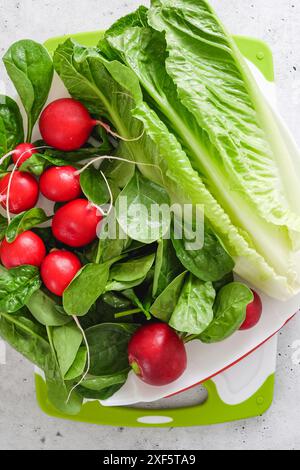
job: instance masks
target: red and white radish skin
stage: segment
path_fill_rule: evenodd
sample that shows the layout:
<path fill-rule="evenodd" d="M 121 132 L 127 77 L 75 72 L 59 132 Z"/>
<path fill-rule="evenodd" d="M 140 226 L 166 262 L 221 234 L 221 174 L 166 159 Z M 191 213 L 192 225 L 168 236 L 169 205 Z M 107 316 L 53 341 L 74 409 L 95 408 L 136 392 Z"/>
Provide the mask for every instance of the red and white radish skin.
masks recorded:
<path fill-rule="evenodd" d="M 67 202 L 77 198 L 81 195 L 80 177 L 77 173 L 77 169 L 71 166 L 64 166 L 62 167 L 52 167 L 48 169 L 41 175 L 39 183 L 41 193 L 48 199 L 55 202 Z"/>
<path fill-rule="evenodd" d="M 128 352 L 129 363 L 138 377 L 149 385 L 160 386 L 168 385 L 178 379 L 184 372 L 187 366 L 187 356 L 185 346 L 178 334 L 166 324 L 162 323 L 152 323 L 141 327 L 134 335 L 129 343 Z"/>
<path fill-rule="evenodd" d="M 62 296 L 65 290 L 82 267 L 80 260 L 76 255 L 68 251 L 60 250 L 54 250 L 49 254 L 47 255 L 42 264 L 41 269 L 41 275 L 43 282 L 50 292 L 58 296 Z"/>
<path fill-rule="evenodd" d="M 254 328 L 259 322 L 261 318 L 263 309 L 262 302 L 260 297 L 253 289 L 252 291 L 254 296 L 254 300 L 247 307 L 246 314 L 246 318 L 244 322 L 240 328 L 241 331 L 248 330 Z"/>
<path fill-rule="evenodd" d="M 52 231 L 55 238 L 66 245 L 74 248 L 86 246 L 95 240 L 97 236 L 97 230 L 98 224 L 102 221 L 103 217 L 95 207 L 85 199 L 77 199 L 66 204 L 57 211 L 53 218 L 52 225 Z"/>
<path fill-rule="evenodd" d="M 2 178 L 0 182 L 0 200 L 1 204 L 4 209 L 9 209 L 10 212 L 14 214 L 18 214 L 34 207 L 38 201 L 39 193 L 39 186 L 35 178 L 30 174 L 26 172 L 15 171 L 13 174 L 9 173 Z"/>
<path fill-rule="evenodd" d="M 39 123 L 40 131 L 42 137 L 46 144 L 60 150 L 68 152 L 80 149 L 88 140 L 94 127 L 98 125 L 105 129 L 108 134 L 118 139 L 130 142 L 139 140 L 143 134 L 135 138 L 128 138 L 120 135 L 113 131 L 107 123 L 92 118 L 84 105 L 75 99 L 69 98 L 63 98 L 52 102 L 46 107 L 41 115 Z"/>
<path fill-rule="evenodd" d="M 46 144 L 63 151 L 75 151 L 82 147 L 88 140 L 93 129 L 98 123 L 96 120 L 92 119 L 88 111 L 80 102 L 70 98 L 62 98 L 51 103 L 46 107 L 41 115 L 39 123 L 40 130 L 42 137 Z"/>
<path fill-rule="evenodd" d="M 18 267 L 24 265 L 30 265 L 40 267 L 46 255 L 46 249 L 44 243 L 40 237 L 31 231 L 25 231 L 17 237 L 15 241 L 9 244 L 4 238 L 0 247 L 0 258 L 3 265 L 8 269 Z"/>
<path fill-rule="evenodd" d="M 19 168 L 21 165 L 35 154 L 37 153 L 37 150 L 33 144 L 27 143 L 22 143 L 17 146 L 14 151 L 12 156 L 14 164 Z"/>

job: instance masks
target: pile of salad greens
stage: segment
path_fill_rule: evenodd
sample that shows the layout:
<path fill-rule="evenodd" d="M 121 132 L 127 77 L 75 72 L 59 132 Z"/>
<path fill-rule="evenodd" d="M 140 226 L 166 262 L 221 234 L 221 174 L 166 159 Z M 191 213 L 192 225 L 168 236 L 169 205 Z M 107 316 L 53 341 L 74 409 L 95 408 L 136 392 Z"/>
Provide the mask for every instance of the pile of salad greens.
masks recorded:
<path fill-rule="evenodd" d="M 96 127 L 89 142 L 76 152 L 65 152 L 46 147 L 43 141 L 33 142 L 39 150 L 19 168 L 39 178 L 48 167 L 71 165 L 83 170 L 79 179 L 84 197 L 97 206 L 107 205 L 113 195 L 115 209 L 106 217 L 114 218 L 119 231 L 126 236 L 109 238 L 103 229 L 98 239 L 83 248 L 72 250 L 81 259 L 82 268 L 59 299 L 43 286 L 38 267 L 24 265 L 9 270 L 0 264 L 0 337 L 44 371 L 50 402 L 64 413 L 75 414 L 80 411 L 83 399 L 108 399 L 123 386 L 130 370 L 127 351 L 129 341 L 140 325 L 156 320 L 168 323 L 185 341 L 198 340 L 207 343 L 223 341 L 237 331 L 245 320 L 247 305 L 253 301 L 253 293 L 245 284 L 234 281 L 233 272 L 272 297 L 286 299 L 300 291 L 300 283 L 297 259 L 300 239 L 300 187 L 297 169 L 284 142 L 273 114 L 262 96 L 237 47 L 205 0 L 152 0 L 150 9 L 143 7 L 116 22 L 99 40 L 97 47 L 85 47 L 69 39 L 58 47 L 51 60 L 44 47 L 29 40 L 15 43 L 3 57 L 6 69 L 19 94 L 27 115 L 27 142 L 31 140 L 33 128 L 46 102 L 55 69 L 72 97 L 84 104 L 94 118 L 104 121 L 123 139 L 112 139 L 103 128 Z M 150 211 L 136 219 L 130 205 L 175 204 L 204 205 L 204 247 L 187 251 L 187 240 L 174 237 L 174 219 L 168 227 Z M 41 237 L 50 252 L 53 248 L 70 249 L 56 240 L 51 229 L 51 214 L 38 206 L 7 220 L 3 214 L 0 218 L 0 238 L 12 243 L 23 231 L 32 230 Z M 10 97 L 0 96 L 0 154 L 7 154 L 24 141 L 23 120 L 18 106 Z M 0 164 L 1 178 L 8 173 L 11 161 L 7 158 Z M 100 167 L 105 177 L 104 181 L 97 165 L 84 166 L 99 156 L 104 157 Z M 127 214 L 123 214 L 118 201 L 125 196 L 128 202 Z M 149 227 L 156 227 L 155 236 L 147 237 Z M 146 228 L 143 237 L 137 228 L 141 226 Z M 54 213 L 62 205 L 55 204 Z"/>

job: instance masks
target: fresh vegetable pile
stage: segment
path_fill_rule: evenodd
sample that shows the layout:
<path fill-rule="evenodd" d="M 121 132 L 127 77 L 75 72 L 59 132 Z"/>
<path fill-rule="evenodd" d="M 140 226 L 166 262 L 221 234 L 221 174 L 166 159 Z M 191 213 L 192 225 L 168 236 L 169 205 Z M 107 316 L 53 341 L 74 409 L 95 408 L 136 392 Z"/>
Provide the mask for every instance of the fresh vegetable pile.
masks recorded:
<path fill-rule="evenodd" d="M 234 281 L 233 272 L 275 298 L 286 299 L 300 291 L 298 256 L 300 231 L 298 162 L 293 162 L 273 116 L 234 44 L 205 0 L 152 0 L 150 10 L 143 7 L 113 25 L 95 48 L 84 47 L 69 39 L 58 47 L 52 60 L 43 46 L 28 40 L 15 43 L 4 56 L 4 63 L 27 114 L 27 139 L 18 105 L 10 97 L 0 96 L 0 200 L 3 210 L 0 219 L 0 336 L 45 372 L 49 399 L 62 412 L 77 414 L 84 398 L 107 399 L 123 386 L 131 369 L 144 381 L 152 385 L 166 385 L 179 378 L 186 369 L 187 358 L 184 344 L 194 339 L 207 343 L 223 341 L 237 331 L 252 328 L 260 320 L 262 305 L 258 294 L 242 283 Z M 149 209 L 154 206 L 171 208 L 175 204 L 196 207 L 190 217 L 190 232 L 197 228 L 198 207 L 205 209 L 202 219 L 203 245 L 191 249 L 190 233 L 183 231 L 181 238 L 176 236 L 177 214 L 169 218 Z M 55 69 L 73 98 L 59 99 L 45 107 Z M 38 120 L 42 140 L 32 142 L 32 130 Z M 147 210 L 136 211 L 136 205 Z"/>

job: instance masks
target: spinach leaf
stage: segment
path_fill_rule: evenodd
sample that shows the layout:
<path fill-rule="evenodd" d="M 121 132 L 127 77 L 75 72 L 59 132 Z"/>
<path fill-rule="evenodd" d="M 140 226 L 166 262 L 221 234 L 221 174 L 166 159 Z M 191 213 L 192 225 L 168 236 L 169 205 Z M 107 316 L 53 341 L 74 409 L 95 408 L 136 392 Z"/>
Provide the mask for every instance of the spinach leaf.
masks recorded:
<path fill-rule="evenodd" d="M 115 211 L 113 210 L 105 220 L 101 227 L 101 231 L 99 241 L 98 249 L 98 253 L 99 261 L 103 263 L 119 256 L 131 245 L 132 241 L 125 233 L 120 226 L 116 219 Z"/>
<path fill-rule="evenodd" d="M 20 143 L 24 142 L 24 137 L 23 122 L 21 114 L 18 106 L 15 101 L 8 97 L 9 96 L 0 95 L 0 155 L 2 156 L 6 154 L 12 150 Z M 5 170 L 8 168 L 10 161 L 9 157 L 1 166 L 1 170 Z"/>
<path fill-rule="evenodd" d="M 91 359 L 90 374 L 95 376 L 110 375 L 123 371 L 129 367 L 127 350 L 130 339 L 137 329 L 137 325 L 106 323 L 89 328 L 86 332 L 87 339 L 90 349 Z"/>
<path fill-rule="evenodd" d="M 7 229 L 7 225 L 8 223 L 6 218 L 0 214 L 0 241 L 2 241 L 5 236 L 6 231 Z"/>
<path fill-rule="evenodd" d="M 28 119 L 27 141 L 31 142 L 32 131 L 33 127 L 37 120 L 43 107 L 46 102 L 52 82 L 53 74 L 53 65 L 49 55 L 45 48 L 41 45 L 31 40 L 21 40 L 12 45 L 3 57 L 3 61 L 9 76 L 16 88 L 26 111 Z"/>
<path fill-rule="evenodd" d="M 72 163 L 72 164 L 80 162 L 84 160 L 88 160 L 94 157 L 101 156 L 111 155 L 113 147 L 107 139 L 98 147 L 90 146 L 83 147 L 75 151 L 65 152 L 60 151 L 53 148 L 47 149 L 43 152 L 43 155 L 48 158 L 51 163 L 51 159 L 61 159 L 63 156 L 63 160 L 68 164 Z M 41 145 L 43 145 L 43 141 L 41 141 Z"/>
<path fill-rule="evenodd" d="M 133 289 L 129 289 L 122 292 L 124 296 L 131 300 L 135 306 L 139 307 L 149 321 L 151 318 L 151 316 L 149 312 L 145 307 L 143 303 L 136 294 Z"/>
<path fill-rule="evenodd" d="M 135 166 L 134 164 L 122 161 L 110 159 L 106 159 L 101 166 L 101 168 L 105 174 L 108 179 L 116 184 L 121 190 L 127 185 L 134 175 L 135 171 Z M 119 145 L 117 152 L 117 156 L 122 157 L 124 144 L 122 141 Z"/>
<path fill-rule="evenodd" d="M 77 387 L 77 392 L 84 398 L 88 399 L 101 400 L 106 400 L 111 397 L 119 390 L 120 390 L 126 381 L 120 383 L 98 391 L 93 391 L 81 386 Z"/>
<path fill-rule="evenodd" d="M 177 304 L 169 322 L 170 326 L 176 330 L 194 335 L 199 335 L 210 325 L 214 317 L 213 307 L 216 294 L 211 282 L 203 282 L 191 274 L 190 273 L 184 285 Z"/>
<path fill-rule="evenodd" d="M 91 202 L 99 206 L 106 204 L 110 199 L 110 195 L 106 184 L 104 179 L 99 170 L 92 167 L 90 167 L 83 172 L 80 176 L 80 184 L 83 192 L 87 199 Z"/>
<path fill-rule="evenodd" d="M 85 368 L 87 360 L 87 351 L 86 347 L 80 347 L 78 351 L 75 359 L 72 365 L 68 371 L 65 375 L 64 379 L 67 381 L 71 381 L 76 379 L 83 375 Z"/>
<path fill-rule="evenodd" d="M 101 265 L 97 264 L 88 264 L 82 268 L 65 291 L 63 295 L 63 303 L 64 309 L 68 315 L 83 316 L 87 314 L 91 307 L 104 292 L 109 276 L 109 266 L 106 264 Z"/>
<path fill-rule="evenodd" d="M 215 318 L 209 327 L 199 337 L 200 340 L 205 343 L 213 343 L 222 341 L 231 336 L 234 332 L 238 330 L 243 323 L 246 317 L 246 311 L 247 305 L 253 301 L 253 292 L 245 285 L 238 282 L 234 282 L 222 288 L 217 297 L 214 307 Z"/>
<path fill-rule="evenodd" d="M 43 370 L 51 369 L 53 367 L 53 363 L 50 346 L 42 327 L 37 327 L 36 323 L 27 318 L 22 315 L 14 314 L 13 315 L 1 312 L 0 317 L 0 336 L 11 346 L 34 364 Z"/>
<path fill-rule="evenodd" d="M 147 179 L 137 171 L 133 177 L 123 190 L 116 202 L 116 210 L 118 222 L 124 231 L 132 239 L 143 243 L 150 244 L 162 238 L 168 232 L 170 225 L 170 214 L 169 210 L 170 200 L 168 195 L 164 188 Z"/>
<path fill-rule="evenodd" d="M 123 309 L 127 309 L 132 305 L 131 301 L 122 295 L 114 292 L 107 292 L 102 296 L 102 300 L 108 305 L 114 309 L 119 311 Z"/>
<path fill-rule="evenodd" d="M 20 171 L 29 172 L 37 176 L 41 176 L 41 175 L 45 170 L 48 166 L 65 166 L 71 163 L 61 158 L 48 156 L 45 152 L 44 154 L 37 153 L 31 156 L 31 158 L 26 160 L 20 167 Z"/>
<path fill-rule="evenodd" d="M 67 402 L 68 395 L 71 387 L 66 385 L 63 380 L 58 369 L 57 360 L 53 351 L 53 345 L 49 342 L 50 332 L 47 336 L 47 330 L 39 324 L 22 315 L 14 314 L 13 315 L 1 312 L 0 317 L 0 336 L 17 351 L 45 372 L 48 391 L 48 399 L 56 408 L 65 413 L 70 414 L 78 414 L 81 408 L 82 399 L 78 394 L 73 393 L 68 403 Z"/>
<path fill-rule="evenodd" d="M 67 316 L 64 311 L 62 306 L 56 303 L 56 301 L 51 298 L 41 290 L 36 290 L 31 296 L 27 302 L 26 305 L 29 310 L 33 316 L 37 321 L 43 325 L 48 326 L 62 326 L 70 322 L 71 320 L 70 316 Z"/>
<path fill-rule="evenodd" d="M 126 310 L 130 307 L 115 308 L 107 303 L 103 301 L 104 296 L 101 296 L 85 316 L 81 317 L 80 322 L 83 329 L 85 330 L 93 326 L 105 323 L 118 323 L 121 321 L 115 318 L 115 314 L 122 310 Z M 132 317 L 125 317 L 122 320 L 123 323 L 128 323 L 126 322 L 132 323 Z M 125 300 L 127 303 L 128 301 L 126 298 Z"/>
<path fill-rule="evenodd" d="M 41 282 L 38 268 L 31 266 L 22 266 L 8 270 L 0 265 L 0 312 L 6 312 L 11 313 L 16 312 L 24 306 L 34 292 L 40 288 Z"/>
<path fill-rule="evenodd" d="M 75 390 L 69 397 L 73 384 L 71 383 L 66 383 L 62 374 L 54 344 L 53 334 L 53 330 L 51 327 L 47 327 L 48 340 L 50 345 L 52 358 L 52 367 L 45 370 L 45 374 L 48 393 L 48 398 L 55 407 L 62 412 L 71 415 L 75 415 L 80 412 L 82 403 L 82 397 Z"/>
<path fill-rule="evenodd" d="M 47 217 L 43 209 L 35 207 L 14 217 L 8 227 L 6 231 L 6 239 L 10 244 L 16 239 L 18 235 L 26 231 L 51 219 L 51 217 Z"/>
<path fill-rule="evenodd" d="M 125 370 L 114 374 L 95 377 L 90 377 L 82 382 L 81 386 L 91 391 L 99 392 L 112 386 L 120 384 L 124 384 L 127 380 L 129 368 Z"/>
<path fill-rule="evenodd" d="M 231 272 L 227 274 L 221 279 L 220 280 L 213 283 L 214 288 L 217 293 L 225 286 L 230 283 L 234 282 L 234 276 L 233 272 Z"/>
<path fill-rule="evenodd" d="M 171 241 L 166 239 L 161 239 L 163 240 L 159 240 L 156 258 L 154 277 L 153 286 L 153 297 L 156 297 L 160 295 L 174 279 L 176 277 L 182 272 L 182 266 L 177 257 Z"/>
<path fill-rule="evenodd" d="M 132 281 L 118 281 L 112 280 L 108 282 L 105 289 L 105 293 L 112 291 L 121 292 L 128 289 L 131 289 L 140 285 L 145 281 L 146 277 L 145 275 L 145 277 Z"/>
<path fill-rule="evenodd" d="M 204 233 L 203 248 L 197 248 L 198 243 L 194 238 L 200 234 L 195 235 L 196 229 L 194 225 L 194 220 L 191 224 L 188 220 L 185 220 L 185 225 L 184 230 L 180 230 L 180 238 L 175 235 L 176 230 L 172 230 L 172 240 L 177 256 L 184 267 L 202 281 L 217 281 L 221 279 L 228 273 L 232 272 L 234 267 L 234 261 L 225 249 L 217 236 L 206 221 L 203 228 Z M 178 222 L 175 218 L 175 227 Z"/>
<path fill-rule="evenodd" d="M 181 292 L 187 272 L 185 271 L 174 279 L 169 285 L 158 297 L 153 304 L 150 309 L 151 314 L 155 317 L 163 321 L 168 323 L 174 311 L 181 293 Z"/>
<path fill-rule="evenodd" d="M 155 259 L 155 254 L 152 254 L 145 257 L 137 259 L 133 259 L 122 263 L 118 263 L 113 266 L 110 273 L 110 281 L 131 282 L 146 277 L 148 273 L 152 267 Z"/>
<path fill-rule="evenodd" d="M 74 362 L 78 353 L 80 347 L 83 339 L 82 334 L 78 328 L 75 324 L 69 324 L 67 325 L 54 328 L 52 333 L 53 337 L 53 343 L 56 353 L 57 358 L 60 368 L 61 373 L 64 379 Z"/>
<path fill-rule="evenodd" d="M 71 396 L 69 398 L 69 394 L 73 385 L 72 383 L 65 384 L 56 368 L 54 371 L 46 371 L 45 373 L 47 389 L 47 395 L 49 400 L 54 407 L 61 412 L 68 415 L 73 416 L 78 414 L 81 410 L 83 401 L 82 397 L 77 390 L 72 392 Z"/>

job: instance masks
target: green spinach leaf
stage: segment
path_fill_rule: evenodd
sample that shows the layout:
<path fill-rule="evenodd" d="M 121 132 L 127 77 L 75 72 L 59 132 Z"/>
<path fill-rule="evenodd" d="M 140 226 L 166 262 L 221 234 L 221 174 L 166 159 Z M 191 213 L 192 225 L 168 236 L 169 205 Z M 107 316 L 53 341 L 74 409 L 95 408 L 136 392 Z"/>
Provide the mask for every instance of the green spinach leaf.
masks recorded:
<path fill-rule="evenodd" d="M 3 61 L 9 76 L 18 92 L 28 117 L 27 141 L 31 142 L 32 130 L 34 125 L 39 117 L 41 111 L 46 103 L 52 82 L 53 76 L 53 66 L 52 61 L 46 49 L 41 45 L 31 40 L 21 40 L 12 45 L 3 57 Z"/>
<path fill-rule="evenodd" d="M 88 399 L 101 400 L 106 400 L 111 397 L 119 390 L 120 390 L 126 381 L 120 383 L 101 390 L 99 391 L 93 391 L 81 386 L 79 386 L 77 390 L 80 395 L 84 398 Z"/>
<path fill-rule="evenodd" d="M 171 327 L 178 331 L 194 335 L 199 335 L 210 325 L 214 317 L 213 307 L 216 294 L 211 282 L 203 282 L 191 274 L 190 273 L 184 285 L 177 304 L 169 322 Z"/>
<path fill-rule="evenodd" d="M 55 408 L 64 414 L 72 416 L 79 414 L 82 408 L 82 404 L 83 400 L 81 395 L 79 394 L 77 390 L 72 392 L 71 396 L 69 398 L 69 394 L 74 384 L 70 383 L 66 384 L 61 378 L 59 373 L 57 369 L 53 371 L 48 371 L 45 373 L 47 389 L 47 393 L 49 401 L 53 404 Z"/>
<path fill-rule="evenodd" d="M 41 176 L 47 167 L 52 166 L 66 166 L 71 163 L 61 158 L 56 157 L 52 157 L 44 153 L 45 154 L 35 153 L 31 158 L 26 160 L 20 167 L 20 171 L 29 172 L 37 176 Z"/>
<path fill-rule="evenodd" d="M 125 370 L 111 375 L 106 375 L 95 377 L 90 377 L 82 382 L 81 386 L 91 391 L 99 392 L 115 385 L 124 384 L 127 380 L 129 368 Z"/>
<path fill-rule="evenodd" d="M 5 234 L 7 229 L 8 223 L 6 218 L 0 214 L 0 241 L 2 241 L 5 236 Z"/>
<path fill-rule="evenodd" d="M 45 213 L 43 209 L 35 207 L 14 217 L 8 227 L 6 231 L 6 239 L 10 244 L 16 239 L 18 235 L 47 221 L 51 219 Z"/>
<path fill-rule="evenodd" d="M 117 292 L 121 292 L 128 289 L 131 289 L 140 285 L 145 281 L 146 277 L 145 277 L 132 281 L 118 281 L 112 280 L 107 283 L 105 290 L 106 294 L 108 292 L 114 291 Z"/>
<path fill-rule="evenodd" d="M 185 219 L 185 228 L 179 232 L 182 236 L 175 236 L 176 230 L 172 230 L 172 241 L 178 258 L 184 267 L 202 281 L 217 281 L 221 279 L 227 274 L 233 271 L 234 265 L 234 261 L 225 249 L 217 236 L 206 221 L 203 227 L 198 227 L 196 235 L 196 228 L 193 221 L 192 223 Z M 199 243 L 196 239 L 199 235 L 199 230 L 203 230 L 204 239 L 202 247 L 198 247 Z M 174 228 L 178 223 L 175 218 Z"/>
<path fill-rule="evenodd" d="M 224 340 L 231 336 L 234 332 L 238 330 L 243 323 L 246 317 L 246 311 L 247 305 L 253 301 L 253 292 L 245 285 L 238 282 L 234 282 L 223 287 L 217 296 L 214 308 L 215 317 L 211 324 L 199 337 L 200 340 L 205 343 L 210 343 L 219 342 Z"/>
<path fill-rule="evenodd" d="M 106 264 L 98 265 L 100 264 L 89 264 L 84 266 L 65 291 L 63 297 L 63 303 L 64 309 L 68 315 L 83 316 L 87 314 L 91 307 L 103 293 L 105 290 L 109 275 L 109 266 Z"/>
<path fill-rule="evenodd" d="M 69 324 L 67 325 L 53 328 L 53 344 L 56 352 L 57 358 L 60 368 L 61 373 L 64 379 L 74 362 L 78 353 L 80 347 L 83 339 L 82 334 L 75 324 Z"/>
<path fill-rule="evenodd" d="M 233 272 L 231 272 L 227 274 L 221 279 L 220 280 L 213 283 L 214 288 L 217 293 L 225 286 L 230 283 L 234 282 L 234 276 Z"/>
<path fill-rule="evenodd" d="M 131 163 L 112 159 L 106 159 L 101 166 L 102 171 L 103 171 L 108 179 L 113 182 L 121 189 L 123 189 L 127 185 L 134 175 L 135 171 L 135 165 Z M 121 142 L 117 150 L 117 156 L 122 157 L 123 151 L 124 143 Z"/>
<path fill-rule="evenodd" d="M 75 359 L 72 365 L 64 377 L 65 381 L 72 381 L 82 376 L 85 370 L 87 359 L 87 351 L 86 347 L 80 347 L 78 351 Z"/>
<path fill-rule="evenodd" d="M 110 195 L 105 181 L 99 170 L 92 167 L 87 168 L 80 176 L 80 184 L 83 192 L 87 199 L 91 202 L 99 206 L 106 204 L 110 199 Z"/>
<path fill-rule="evenodd" d="M 75 415 L 80 412 L 82 403 L 82 397 L 74 390 L 70 396 L 70 392 L 73 386 L 72 382 L 66 383 L 62 374 L 54 344 L 53 334 L 53 330 L 51 327 L 47 327 L 47 332 L 49 344 L 50 344 L 52 361 L 52 367 L 45 370 L 45 374 L 48 394 L 48 398 L 55 407 L 62 412 L 71 415 Z"/>
<path fill-rule="evenodd" d="M 146 277 L 148 273 L 152 267 L 155 259 L 155 254 L 152 254 L 145 257 L 137 259 L 133 259 L 122 263 L 118 263 L 113 266 L 110 273 L 110 280 L 118 281 L 123 282 L 131 282 Z"/>
<path fill-rule="evenodd" d="M 168 232 L 170 225 L 170 212 L 169 210 L 170 200 L 168 195 L 164 188 L 152 182 L 144 177 L 140 173 L 136 172 L 133 177 L 123 190 L 116 202 L 116 210 L 118 222 L 124 231 L 132 239 L 143 243 L 150 244 L 162 238 Z"/>
<path fill-rule="evenodd" d="M 121 372 L 129 367 L 127 350 L 130 339 L 137 329 L 137 325 L 106 323 L 89 328 L 86 332 L 87 339 L 90 349 L 91 359 L 90 374 L 96 376 L 109 375 Z"/>
<path fill-rule="evenodd" d="M 101 229 L 98 248 L 98 261 L 103 263 L 111 260 L 119 256 L 131 245 L 132 241 L 125 233 L 120 226 L 116 219 L 116 215 L 114 209 L 102 224 Z"/>
<path fill-rule="evenodd" d="M 174 311 L 181 293 L 181 292 L 187 272 L 185 271 L 174 279 L 169 285 L 157 298 L 153 304 L 150 309 L 151 314 L 155 317 L 163 321 L 168 323 Z"/>
<path fill-rule="evenodd" d="M 151 315 L 147 309 L 144 305 L 144 304 L 139 298 L 136 294 L 133 289 L 129 289 L 122 292 L 122 294 L 126 297 L 131 300 L 133 304 L 137 306 L 144 314 L 149 321 L 151 319 Z"/>
<path fill-rule="evenodd" d="M 64 313 L 63 307 L 41 290 L 36 290 L 31 296 L 27 302 L 26 305 L 29 310 L 33 316 L 37 321 L 43 325 L 48 326 L 62 326 L 67 324 L 72 320 L 69 316 Z"/>
<path fill-rule="evenodd" d="M 33 363 L 43 370 L 47 370 L 53 368 L 53 362 L 50 347 L 45 330 L 29 319 L 22 315 L 14 314 L 13 315 L 1 312 L 0 317 L 0 336 L 17 351 Z"/>
<path fill-rule="evenodd" d="M 132 305 L 131 301 L 122 295 L 114 292 L 107 292 L 102 296 L 102 300 L 108 305 L 114 309 L 119 311 L 123 309 L 128 309 Z"/>
<path fill-rule="evenodd" d="M 38 268 L 31 266 L 22 266 L 8 270 L 0 265 L 0 312 L 4 312 L 11 313 L 16 312 L 24 306 L 34 292 L 40 288 L 41 282 Z"/>
<path fill-rule="evenodd" d="M 177 257 L 171 241 L 167 239 L 159 240 L 156 258 L 155 267 L 153 286 L 153 297 L 158 297 L 167 287 L 182 271 L 182 266 Z"/>
<path fill-rule="evenodd" d="M 2 156 L 13 150 L 20 143 L 24 142 L 24 137 L 23 122 L 21 114 L 18 106 L 15 101 L 8 97 L 9 96 L 0 95 L 0 155 Z M 0 167 L 2 171 L 8 168 L 10 161 L 9 157 Z"/>

